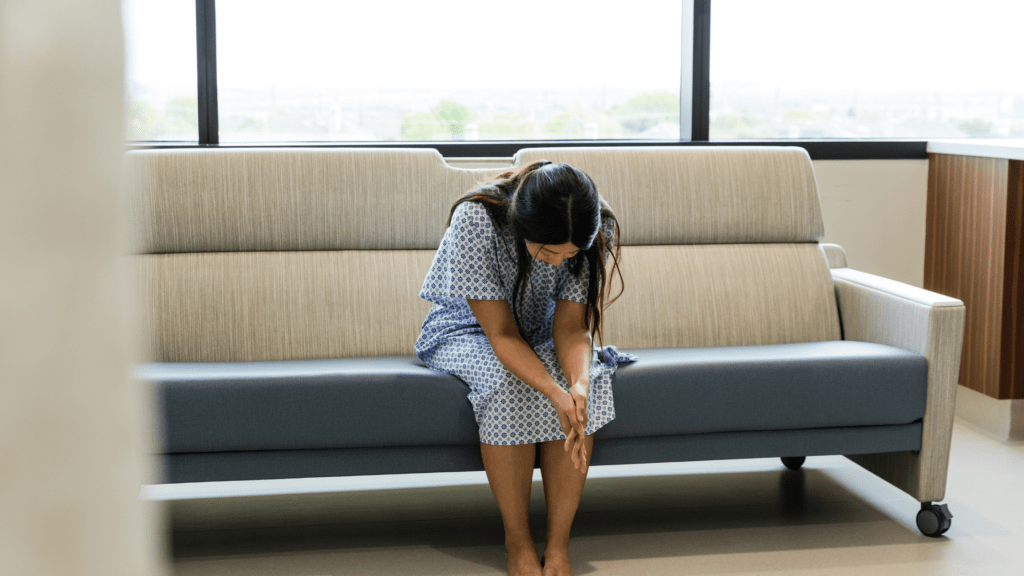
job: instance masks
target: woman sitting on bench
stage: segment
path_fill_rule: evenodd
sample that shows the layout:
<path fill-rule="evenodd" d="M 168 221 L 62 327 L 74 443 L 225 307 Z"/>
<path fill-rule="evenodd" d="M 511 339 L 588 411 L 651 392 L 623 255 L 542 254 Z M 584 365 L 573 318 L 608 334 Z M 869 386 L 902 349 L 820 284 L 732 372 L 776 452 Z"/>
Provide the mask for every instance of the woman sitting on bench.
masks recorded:
<path fill-rule="evenodd" d="M 588 175 L 570 165 L 539 161 L 468 192 L 452 206 L 447 229 L 419 295 L 433 303 L 416 344 L 416 354 L 430 367 L 466 381 L 479 429 L 484 467 L 503 519 L 510 576 L 571 574 L 568 555 L 570 529 L 586 479 L 594 432 L 615 418 L 611 381 L 618 363 L 636 360 L 612 347 L 594 348 L 594 335 L 600 340 L 602 312 L 610 300 L 605 266 L 610 256 L 613 273 L 618 271 L 618 223 Z M 532 478 L 538 443 L 547 511 L 547 534 L 543 561 L 539 557 L 527 522 Z"/>

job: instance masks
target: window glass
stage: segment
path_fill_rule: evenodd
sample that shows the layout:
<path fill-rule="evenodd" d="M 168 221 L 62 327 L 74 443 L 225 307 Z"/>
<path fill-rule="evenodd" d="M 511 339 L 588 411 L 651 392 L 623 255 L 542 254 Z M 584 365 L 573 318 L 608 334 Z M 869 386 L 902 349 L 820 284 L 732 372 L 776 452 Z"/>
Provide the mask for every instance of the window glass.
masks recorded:
<path fill-rule="evenodd" d="M 635 0 L 625 11 L 603 2 L 534 0 L 500 3 L 463 0 L 347 2 L 332 0 L 217 0 L 217 18 L 220 142 L 287 141 L 374 141 L 679 138 L 679 110 L 681 6 L 680 0 Z"/>
<path fill-rule="evenodd" d="M 135 141 L 198 141 L 198 126 L 195 0 L 122 0 L 122 11 L 125 36 L 126 60 L 126 77 L 127 139 Z"/>
<path fill-rule="evenodd" d="M 899 138 L 1024 137 L 1024 75 L 1019 72 L 1024 51 L 1019 29 L 1024 17 L 1024 3 L 1000 0 L 952 1 L 898 0 L 864 0 L 857 2 L 823 2 L 819 0 L 714 0 L 711 7 L 710 132 L 711 139 L 842 138 Z"/>

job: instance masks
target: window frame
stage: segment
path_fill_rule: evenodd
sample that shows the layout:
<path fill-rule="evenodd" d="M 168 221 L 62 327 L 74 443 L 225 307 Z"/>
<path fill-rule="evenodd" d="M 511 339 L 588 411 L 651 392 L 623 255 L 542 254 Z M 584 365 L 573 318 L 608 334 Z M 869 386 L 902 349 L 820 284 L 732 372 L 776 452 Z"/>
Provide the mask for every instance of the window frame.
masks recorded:
<path fill-rule="evenodd" d="M 683 0 L 681 77 L 680 88 L 680 140 L 554 140 L 506 141 L 442 141 L 304 142 L 300 141 L 221 144 L 219 140 L 219 122 L 216 45 L 216 0 L 196 0 L 198 128 L 198 142 L 156 142 L 132 141 L 125 143 L 129 149 L 178 148 L 258 148 L 281 147 L 348 148 L 435 148 L 445 157 L 473 158 L 486 157 L 511 157 L 522 148 L 583 146 L 592 147 L 625 146 L 795 146 L 805 148 L 813 160 L 924 159 L 928 158 L 926 140 L 852 139 L 778 140 L 710 140 L 710 18 L 711 0 Z M 692 137 L 687 140 L 681 136 L 688 133 Z"/>

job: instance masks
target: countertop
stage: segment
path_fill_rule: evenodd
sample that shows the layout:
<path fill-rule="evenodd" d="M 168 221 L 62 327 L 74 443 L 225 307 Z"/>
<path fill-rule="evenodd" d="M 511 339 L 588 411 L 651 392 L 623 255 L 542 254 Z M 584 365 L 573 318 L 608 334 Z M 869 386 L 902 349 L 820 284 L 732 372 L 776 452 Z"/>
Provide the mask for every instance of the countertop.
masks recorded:
<path fill-rule="evenodd" d="M 1024 160 L 1024 139 L 957 139 L 953 140 L 940 140 L 928 141 L 927 152 L 932 153 L 981 157 L 1002 158 L 1016 160 Z"/>

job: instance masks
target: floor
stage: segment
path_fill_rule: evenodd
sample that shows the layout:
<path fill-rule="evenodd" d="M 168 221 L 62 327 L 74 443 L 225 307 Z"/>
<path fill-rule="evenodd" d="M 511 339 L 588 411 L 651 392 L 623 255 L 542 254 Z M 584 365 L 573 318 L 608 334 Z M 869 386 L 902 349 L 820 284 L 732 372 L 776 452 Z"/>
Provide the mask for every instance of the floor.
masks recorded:
<path fill-rule="evenodd" d="M 954 517 L 951 529 L 941 539 L 923 537 L 914 525 L 918 502 L 842 457 L 811 457 L 801 471 L 787 471 L 778 460 L 751 460 L 659 465 L 602 467 L 592 469 L 573 530 L 572 564 L 576 575 L 781 574 L 822 575 L 1024 575 L 1024 442 L 1002 442 L 959 420 L 955 426 L 946 500 Z M 482 473 L 359 479 L 334 479 L 151 488 L 143 495 L 161 503 L 170 529 L 168 546 L 173 576 L 486 575 L 505 574 L 500 518 Z M 543 541 L 543 498 L 539 482 L 534 484 L 534 533 Z"/>

